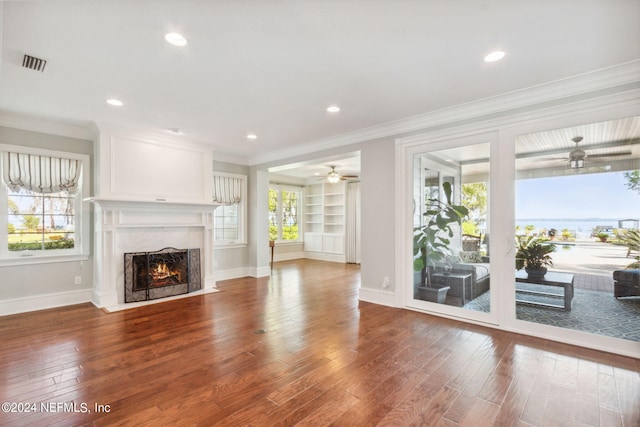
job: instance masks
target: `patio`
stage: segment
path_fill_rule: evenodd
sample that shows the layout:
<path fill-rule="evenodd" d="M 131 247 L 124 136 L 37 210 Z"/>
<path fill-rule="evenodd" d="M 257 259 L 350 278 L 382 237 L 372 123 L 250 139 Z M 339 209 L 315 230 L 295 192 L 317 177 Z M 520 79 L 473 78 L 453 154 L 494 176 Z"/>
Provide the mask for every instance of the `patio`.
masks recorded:
<path fill-rule="evenodd" d="M 574 294 L 572 310 L 568 312 L 559 310 L 518 304 L 516 308 L 517 319 L 588 332 L 640 342 L 640 324 L 637 320 L 640 316 L 640 298 L 628 298 L 616 299 L 613 295 L 613 281 L 612 274 L 614 270 L 623 269 L 635 260 L 631 257 L 627 257 L 627 248 L 607 243 L 595 242 L 591 238 L 573 242 L 563 250 L 561 243 L 553 256 L 553 271 L 574 273 Z M 489 292 L 486 293 L 466 304 L 465 308 L 482 311 L 489 311 Z"/>

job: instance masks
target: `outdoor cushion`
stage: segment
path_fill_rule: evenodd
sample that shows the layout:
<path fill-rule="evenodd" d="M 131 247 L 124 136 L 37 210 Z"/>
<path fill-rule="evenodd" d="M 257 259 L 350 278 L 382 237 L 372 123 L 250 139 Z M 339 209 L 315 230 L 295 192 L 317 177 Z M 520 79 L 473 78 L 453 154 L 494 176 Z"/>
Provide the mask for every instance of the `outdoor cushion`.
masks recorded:
<path fill-rule="evenodd" d="M 459 255 L 460 258 L 463 263 L 482 263 L 483 259 L 479 251 L 461 251 L 460 250 Z"/>
<path fill-rule="evenodd" d="M 474 278 L 476 282 L 488 276 L 490 272 L 489 264 L 485 263 L 459 263 L 451 266 L 453 270 L 461 271 L 465 271 L 474 273 Z"/>

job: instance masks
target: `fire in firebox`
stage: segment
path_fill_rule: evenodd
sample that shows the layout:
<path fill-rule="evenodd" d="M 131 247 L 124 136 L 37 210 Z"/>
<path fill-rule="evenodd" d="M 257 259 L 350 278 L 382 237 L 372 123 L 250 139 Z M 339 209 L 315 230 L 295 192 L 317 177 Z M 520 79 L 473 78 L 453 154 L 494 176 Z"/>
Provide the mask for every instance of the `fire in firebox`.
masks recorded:
<path fill-rule="evenodd" d="M 152 270 L 150 274 L 150 287 L 164 286 L 183 283 L 182 279 L 182 275 L 180 271 L 169 268 L 167 264 L 163 262 L 159 262 Z"/>

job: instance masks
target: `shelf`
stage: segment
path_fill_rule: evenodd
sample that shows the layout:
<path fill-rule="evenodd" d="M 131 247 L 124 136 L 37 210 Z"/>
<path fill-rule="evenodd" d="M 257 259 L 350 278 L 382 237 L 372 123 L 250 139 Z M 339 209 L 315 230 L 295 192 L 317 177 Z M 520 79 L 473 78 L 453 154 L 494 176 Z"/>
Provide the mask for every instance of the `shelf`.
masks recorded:
<path fill-rule="evenodd" d="M 305 250 L 313 250 L 325 253 L 344 253 L 345 209 L 345 183 L 332 184 L 320 183 L 308 185 L 305 196 L 305 226 L 309 242 L 305 242 Z M 322 237 L 320 242 L 314 241 L 316 232 Z"/>

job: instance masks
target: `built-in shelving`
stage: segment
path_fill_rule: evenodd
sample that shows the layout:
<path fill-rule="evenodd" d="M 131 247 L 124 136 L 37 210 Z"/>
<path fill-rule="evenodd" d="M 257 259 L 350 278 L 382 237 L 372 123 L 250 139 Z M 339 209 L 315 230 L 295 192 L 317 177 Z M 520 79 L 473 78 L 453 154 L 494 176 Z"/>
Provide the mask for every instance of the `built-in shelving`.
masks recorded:
<path fill-rule="evenodd" d="M 335 184 L 327 183 L 312 184 L 306 187 L 305 196 L 305 206 L 304 223 L 305 227 L 304 240 L 304 251 L 336 255 L 344 255 L 345 217 L 345 182 L 340 182 Z"/>
<path fill-rule="evenodd" d="M 345 185 L 343 181 L 335 184 L 327 183 L 323 184 L 324 222 L 324 233 L 340 234 L 344 235 L 345 196 Z"/>
<path fill-rule="evenodd" d="M 304 224 L 306 232 L 315 232 L 319 233 L 323 231 L 323 225 L 324 221 L 323 214 L 323 203 L 322 184 L 317 184 L 315 185 L 311 185 L 307 187 L 305 194 Z"/>

